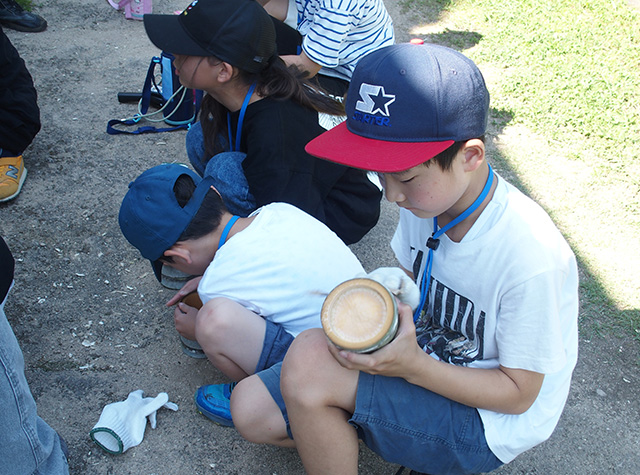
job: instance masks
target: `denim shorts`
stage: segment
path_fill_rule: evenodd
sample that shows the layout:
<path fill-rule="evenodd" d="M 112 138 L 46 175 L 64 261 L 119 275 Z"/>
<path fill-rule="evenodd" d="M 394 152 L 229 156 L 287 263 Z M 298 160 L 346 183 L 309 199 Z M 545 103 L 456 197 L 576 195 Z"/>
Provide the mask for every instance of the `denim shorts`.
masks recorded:
<path fill-rule="evenodd" d="M 285 331 L 282 326 L 266 319 L 266 324 L 265 335 L 261 354 L 258 361 L 255 372 L 258 373 L 278 363 L 282 362 L 286 353 L 294 339 L 292 335 Z"/>
<path fill-rule="evenodd" d="M 255 200 L 249 189 L 249 185 L 245 176 L 242 163 L 247 154 L 240 151 L 222 152 L 212 157 L 206 155 L 201 122 L 197 122 L 189 128 L 186 138 L 187 155 L 194 170 L 201 176 L 209 176 L 213 178 L 213 184 L 223 198 L 227 208 L 232 214 L 245 217 L 256 209 Z"/>
<path fill-rule="evenodd" d="M 280 362 L 272 366 L 259 372 L 257 374 L 265 385 L 280 410 L 285 422 L 288 438 L 293 439 L 292 433 L 290 429 L 289 421 L 287 412 L 280 388 L 280 381 L 282 362 Z"/>
<path fill-rule="evenodd" d="M 284 402 L 280 388 L 280 377 L 282 362 L 286 353 L 294 338 L 279 325 L 267 320 L 263 349 L 256 370 L 257 374 L 265 385 L 274 400 L 282 412 L 286 424 L 289 437 L 292 438 L 289 427 L 288 418 Z"/>
<path fill-rule="evenodd" d="M 356 401 L 356 409 L 349 422 L 356 428 L 358 436 L 368 447 L 388 462 L 397 463 L 414 470 L 431 474 L 461 474 L 490 472 L 503 464 L 487 446 L 482 421 L 476 409 L 457 403 L 425 389 L 411 384 L 404 379 L 376 376 L 360 372 Z M 280 380 L 282 363 L 280 362 L 258 373 L 282 413 L 289 438 L 293 439 L 287 412 L 280 389 Z"/>
<path fill-rule="evenodd" d="M 400 464 L 416 471 L 432 474 L 455 474 L 491 472 L 503 464 L 491 451 L 486 442 L 483 425 L 478 411 L 474 408 L 455 402 L 421 387 L 408 383 L 405 379 L 371 375 L 361 372 L 359 378 L 355 411 L 349 422 L 356 428 L 359 437 L 372 450 L 389 462 Z"/>
<path fill-rule="evenodd" d="M 389 462 L 400 464 L 410 469 L 435 475 L 443 473 L 450 474 L 461 474 L 490 472 L 503 464 L 491 451 L 486 442 L 483 425 L 478 410 L 451 400 L 399 378 L 376 376 L 360 372 L 356 400 L 356 409 L 349 422 L 356 428 L 358 435 L 370 449 Z M 293 439 L 287 412 L 280 388 L 280 381 L 282 361 L 257 372 L 282 413 L 289 438 Z M 282 354 L 283 359 L 286 349 Z"/>

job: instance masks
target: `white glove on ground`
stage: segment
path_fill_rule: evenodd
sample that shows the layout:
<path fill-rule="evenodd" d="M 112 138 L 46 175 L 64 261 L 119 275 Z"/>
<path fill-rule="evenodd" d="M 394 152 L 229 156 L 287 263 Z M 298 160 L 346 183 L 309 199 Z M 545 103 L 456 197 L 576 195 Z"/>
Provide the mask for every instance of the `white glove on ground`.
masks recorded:
<path fill-rule="evenodd" d="M 397 267 L 381 267 L 367 274 L 361 276 L 374 280 L 383 285 L 399 300 L 408 305 L 415 311 L 420 301 L 420 289 L 412 279 L 401 269 Z"/>
<path fill-rule="evenodd" d="M 105 451 L 112 454 L 121 454 L 131 447 L 139 445 L 143 439 L 145 428 L 146 430 L 147 417 L 153 430 L 156 426 L 156 413 L 158 409 L 165 407 L 174 411 L 178 410 L 176 403 L 168 402 L 169 398 L 166 392 L 159 393 L 155 398 L 143 397 L 143 390 L 137 390 L 130 393 L 126 400 L 109 404 L 104 407 L 98 422 L 90 432 L 91 439 Z"/>

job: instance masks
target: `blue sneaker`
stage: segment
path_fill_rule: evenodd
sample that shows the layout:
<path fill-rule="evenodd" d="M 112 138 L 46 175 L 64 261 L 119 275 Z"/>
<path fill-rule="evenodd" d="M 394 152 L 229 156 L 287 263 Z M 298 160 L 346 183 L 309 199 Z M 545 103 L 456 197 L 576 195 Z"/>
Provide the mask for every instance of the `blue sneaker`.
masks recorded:
<path fill-rule="evenodd" d="M 230 411 L 230 397 L 233 389 L 237 383 L 234 382 L 230 383 L 201 386 L 194 395 L 195 403 L 200 413 L 211 420 L 221 425 L 233 427 L 233 423 Z"/>

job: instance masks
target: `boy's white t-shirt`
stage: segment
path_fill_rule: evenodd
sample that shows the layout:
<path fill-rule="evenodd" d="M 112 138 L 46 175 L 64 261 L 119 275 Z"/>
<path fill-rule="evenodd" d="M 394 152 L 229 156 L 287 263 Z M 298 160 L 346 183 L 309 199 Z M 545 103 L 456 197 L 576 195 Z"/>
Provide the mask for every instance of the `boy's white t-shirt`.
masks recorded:
<path fill-rule="evenodd" d="M 321 222 L 290 204 L 282 203 L 273 203 L 260 208 L 250 215 L 256 218 L 248 227 L 233 236 L 218 250 L 199 283 L 198 292 L 203 304 L 215 297 L 225 297 L 235 301 L 266 319 L 282 325 L 286 331 L 295 337 L 303 330 L 321 326 L 320 319 L 321 308 L 326 296 L 334 287 L 364 271 L 358 259 L 336 234 Z"/>
<path fill-rule="evenodd" d="M 435 253 L 427 306 L 432 322 L 422 316 L 416 325 L 418 342 L 431 356 L 453 364 L 482 368 L 509 367 L 537 372 L 545 375 L 539 395 L 531 407 L 522 415 L 510 415 L 479 409 L 489 447 L 502 462 L 507 463 L 521 453 L 547 439 L 556 426 L 567 399 L 572 372 L 577 360 L 578 277 L 575 256 L 561 234 L 543 209 L 515 188 L 496 175 L 499 180 L 493 198 L 461 242 L 456 244 L 444 234 Z M 399 224 L 391 244 L 401 265 L 421 278 L 427 255 L 426 241 L 433 233 L 433 220 L 420 218 L 401 208 Z"/>

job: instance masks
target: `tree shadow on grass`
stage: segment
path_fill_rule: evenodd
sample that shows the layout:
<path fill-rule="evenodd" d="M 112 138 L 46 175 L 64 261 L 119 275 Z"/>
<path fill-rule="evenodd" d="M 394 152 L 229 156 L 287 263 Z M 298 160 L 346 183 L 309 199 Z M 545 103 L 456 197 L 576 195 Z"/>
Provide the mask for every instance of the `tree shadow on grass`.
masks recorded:
<path fill-rule="evenodd" d="M 632 358 L 636 365 L 640 365 L 640 309 L 621 309 L 599 275 L 598 270 L 594 269 L 576 246 L 572 245 L 570 236 L 565 236 L 575 254 L 579 268 L 579 286 L 580 302 L 579 327 L 582 338 L 589 340 L 596 337 L 605 337 L 609 335 L 624 339 L 634 340 L 634 354 Z M 540 204 L 554 220 L 553 210 L 549 209 L 534 198 L 535 192 L 517 173 L 507 157 L 492 143 L 494 138 L 498 137 L 513 120 L 514 116 L 511 111 L 490 108 L 489 131 L 487 135 L 487 154 L 490 162 L 499 174 L 525 194 Z"/>
<path fill-rule="evenodd" d="M 451 48 L 461 52 L 474 46 L 479 43 L 482 38 L 482 34 L 475 32 L 461 31 L 445 29 L 445 30 L 439 33 L 422 35 L 422 38 L 425 43 L 430 43 L 437 44 Z"/>
<path fill-rule="evenodd" d="M 399 0 L 398 3 L 401 13 L 412 18 L 419 18 L 420 23 L 436 23 L 440 20 L 442 15 L 454 2 L 454 0 Z"/>

